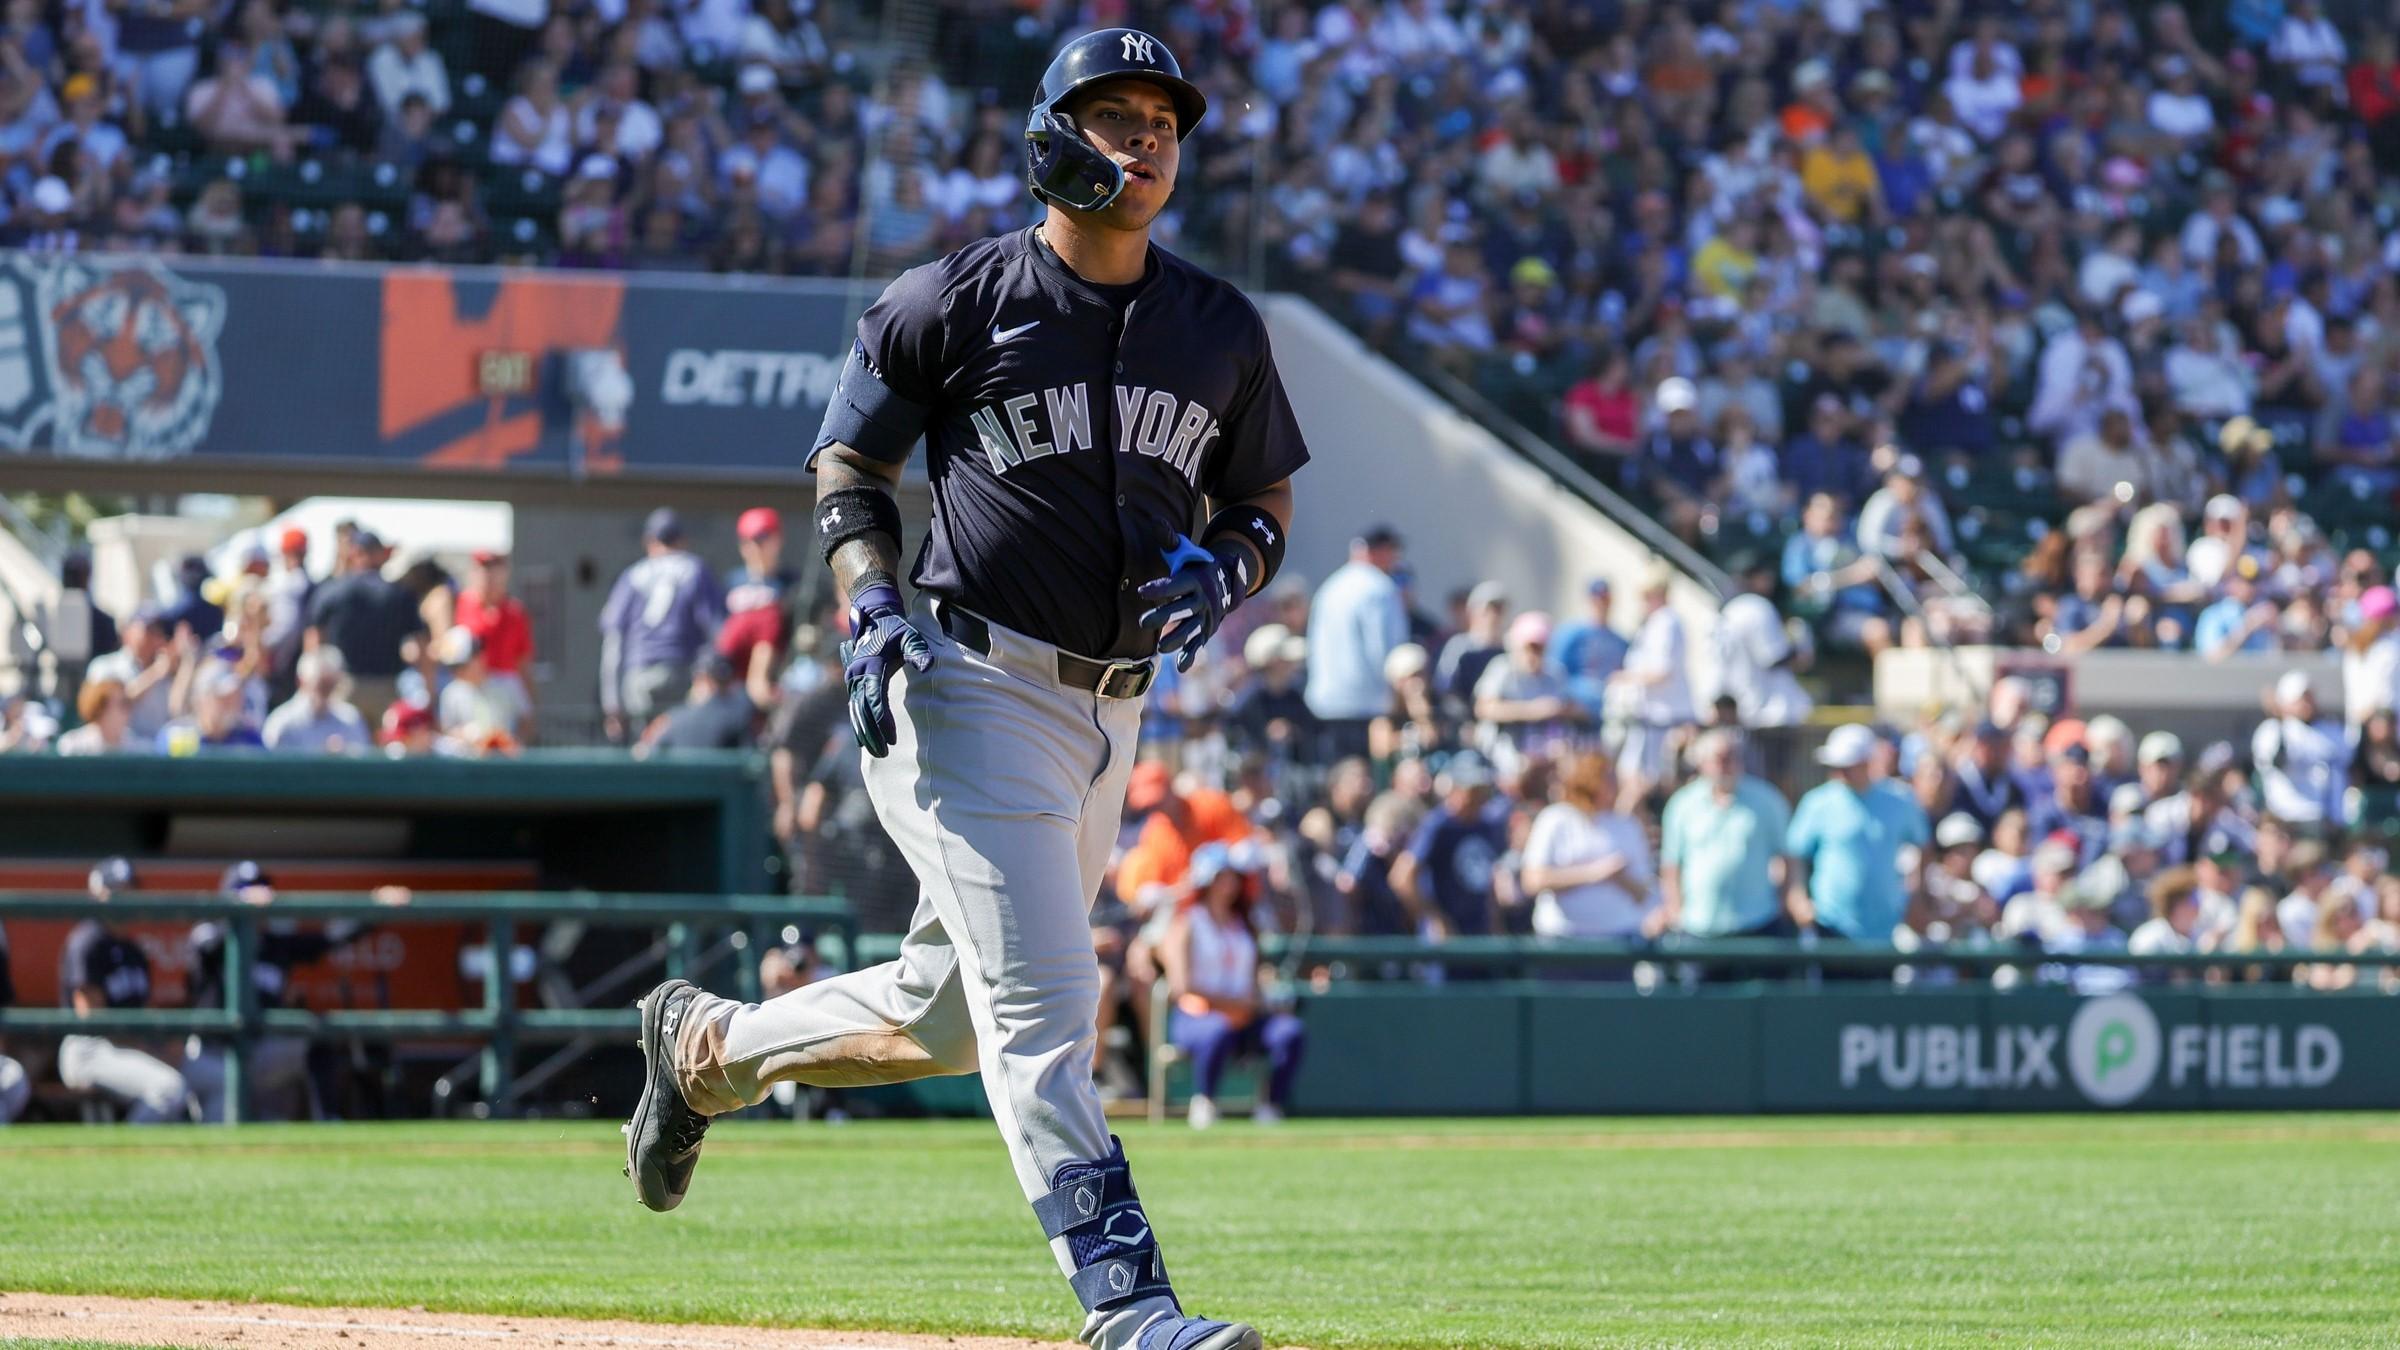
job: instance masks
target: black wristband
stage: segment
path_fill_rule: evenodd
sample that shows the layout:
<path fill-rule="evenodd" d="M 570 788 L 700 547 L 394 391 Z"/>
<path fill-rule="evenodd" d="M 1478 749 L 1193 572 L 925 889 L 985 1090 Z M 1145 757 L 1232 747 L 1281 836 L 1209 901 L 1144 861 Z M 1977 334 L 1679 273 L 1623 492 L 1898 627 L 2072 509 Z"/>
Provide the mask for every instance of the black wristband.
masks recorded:
<path fill-rule="evenodd" d="M 1255 549 L 1263 565 L 1258 577 L 1247 576 L 1248 566 L 1236 563 L 1235 574 L 1244 584 L 1243 596 L 1254 595 L 1264 588 L 1280 568 L 1286 549 L 1285 530 L 1270 513 L 1254 505 L 1239 502 L 1215 513 L 1204 526 L 1200 540 L 1202 545 L 1216 551 L 1217 541 L 1229 538 L 1244 540 Z"/>
<path fill-rule="evenodd" d="M 826 494 L 817 504 L 816 519 L 823 558 L 829 562 L 835 551 L 848 541 L 875 533 L 889 534 L 897 548 L 902 536 L 902 524 L 899 510 L 889 491 L 879 487 L 849 487 Z"/>

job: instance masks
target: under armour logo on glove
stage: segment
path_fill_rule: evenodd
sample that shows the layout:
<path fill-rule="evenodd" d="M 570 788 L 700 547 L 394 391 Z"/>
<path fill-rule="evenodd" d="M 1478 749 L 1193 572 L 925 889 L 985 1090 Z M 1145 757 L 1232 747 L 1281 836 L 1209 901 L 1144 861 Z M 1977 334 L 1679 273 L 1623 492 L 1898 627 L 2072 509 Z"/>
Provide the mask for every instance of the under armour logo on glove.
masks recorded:
<path fill-rule="evenodd" d="M 1176 654 L 1178 671 L 1187 671 L 1226 617 L 1248 590 L 1239 584 L 1241 558 L 1238 545 L 1226 544 L 1224 553 L 1205 549 L 1182 534 L 1175 534 L 1174 545 L 1163 553 L 1168 574 L 1140 585 L 1136 592 L 1150 607 L 1138 618 L 1142 627 L 1158 631 L 1160 655 Z"/>

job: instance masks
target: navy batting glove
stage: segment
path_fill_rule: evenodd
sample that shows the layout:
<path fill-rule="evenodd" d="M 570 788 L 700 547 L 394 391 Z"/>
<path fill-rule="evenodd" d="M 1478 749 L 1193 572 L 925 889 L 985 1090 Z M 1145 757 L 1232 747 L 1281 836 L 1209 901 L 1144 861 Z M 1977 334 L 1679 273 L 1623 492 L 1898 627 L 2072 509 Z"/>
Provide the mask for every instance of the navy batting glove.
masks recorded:
<path fill-rule="evenodd" d="M 928 669 L 933 655 L 925 637 L 907 621 L 896 586 L 880 584 L 864 588 L 853 599 L 850 615 L 853 637 L 841 645 L 851 730 L 859 744 L 872 758 L 886 756 L 897 734 L 888 688 L 890 679 L 903 663 L 913 672 Z"/>
<path fill-rule="evenodd" d="M 1203 548 L 1179 533 L 1172 548 L 1163 553 L 1167 574 L 1139 586 L 1136 593 L 1150 606 L 1138 619 L 1142 627 L 1158 630 L 1160 655 L 1176 654 L 1178 671 L 1187 671 L 1226 617 L 1246 594 L 1237 544 L 1226 542 L 1220 552 Z"/>

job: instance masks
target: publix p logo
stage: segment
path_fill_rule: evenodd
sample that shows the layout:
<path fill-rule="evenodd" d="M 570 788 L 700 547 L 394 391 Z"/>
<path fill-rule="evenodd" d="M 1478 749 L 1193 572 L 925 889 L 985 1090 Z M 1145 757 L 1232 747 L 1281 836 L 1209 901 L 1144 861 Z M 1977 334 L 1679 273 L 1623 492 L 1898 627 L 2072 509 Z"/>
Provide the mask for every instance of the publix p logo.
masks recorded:
<path fill-rule="evenodd" d="M 2122 1106 L 2139 1098 L 2154 1082 L 2161 1058 L 2162 1038 L 2158 1019 L 2144 1001 L 2131 995 L 2113 995 L 2085 1001 L 2071 1020 L 2067 1036 L 2068 1069 L 2078 1089 L 2096 1106 Z"/>

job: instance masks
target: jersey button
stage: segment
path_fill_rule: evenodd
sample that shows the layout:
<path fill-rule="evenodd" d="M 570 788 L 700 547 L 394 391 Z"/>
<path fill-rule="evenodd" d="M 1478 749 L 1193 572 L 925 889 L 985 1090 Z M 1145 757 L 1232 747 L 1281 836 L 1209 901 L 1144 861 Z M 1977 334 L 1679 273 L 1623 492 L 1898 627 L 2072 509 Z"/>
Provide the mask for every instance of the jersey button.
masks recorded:
<path fill-rule="evenodd" d="M 1115 363 L 1114 369 L 1117 374 L 1123 374 L 1126 368 L 1124 362 L 1120 361 Z"/>
<path fill-rule="evenodd" d="M 1126 505 L 1128 500 L 1125 495 L 1121 494 L 1116 497 L 1116 504 L 1120 506 Z"/>

